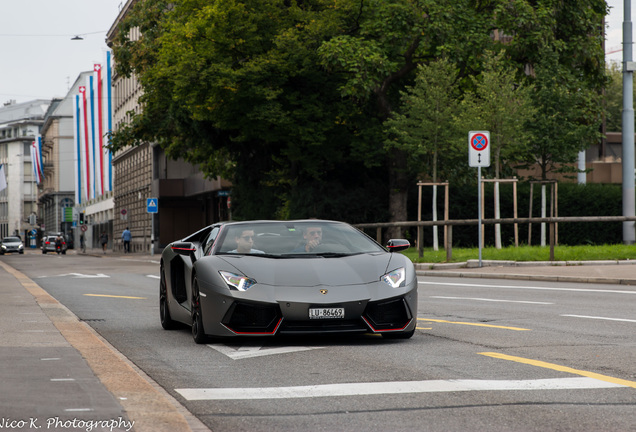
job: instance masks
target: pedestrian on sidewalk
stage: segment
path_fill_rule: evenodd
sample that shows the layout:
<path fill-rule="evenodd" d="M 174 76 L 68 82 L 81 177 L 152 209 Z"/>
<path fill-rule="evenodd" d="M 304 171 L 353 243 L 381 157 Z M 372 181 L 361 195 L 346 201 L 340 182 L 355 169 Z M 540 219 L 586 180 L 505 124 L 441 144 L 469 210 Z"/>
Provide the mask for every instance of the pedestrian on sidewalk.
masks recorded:
<path fill-rule="evenodd" d="M 108 235 L 104 232 L 103 231 L 100 237 L 100 243 L 101 243 L 104 254 L 106 254 L 107 245 L 108 243 Z"/>
<path fill-rule="evenodd" d="M 129 227 L 127 227 L 123 230 L 122 234 L 122 238 L 124 247 L 124 253 L 130 253 L 130 244 L 132 237 L 131 230 L 130 232 Z"/>

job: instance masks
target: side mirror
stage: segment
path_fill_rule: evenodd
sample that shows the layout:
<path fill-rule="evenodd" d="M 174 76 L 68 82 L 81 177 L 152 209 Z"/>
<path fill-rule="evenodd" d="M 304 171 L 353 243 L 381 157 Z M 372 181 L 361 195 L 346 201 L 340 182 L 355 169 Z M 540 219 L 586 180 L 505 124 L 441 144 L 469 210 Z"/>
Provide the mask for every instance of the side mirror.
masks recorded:
<path fill-rule="evenodd" d="M 407 249 L 410 247 L 410 243 L 408 240 L 404 239 L 390 239 L 387 243 L 387 248 L 388 248 L 390 252 L 399 252 Z"/>
<path fill-rule="evenodd" d="M 195 257 L 196 247 L 190 242 L 175 242 L 171 244 L 172 251 L 177 254 L 183 256 L 190 257 L 193 263 L 196 259 Z"/>

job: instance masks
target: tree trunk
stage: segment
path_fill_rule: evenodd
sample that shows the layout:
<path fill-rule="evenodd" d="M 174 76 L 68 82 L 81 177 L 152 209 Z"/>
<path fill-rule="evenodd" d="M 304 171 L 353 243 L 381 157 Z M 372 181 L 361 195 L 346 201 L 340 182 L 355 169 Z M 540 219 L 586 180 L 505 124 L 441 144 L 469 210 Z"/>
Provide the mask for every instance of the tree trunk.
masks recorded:
<path fill-rule="evenodd" d="M 390 222 L 398 222 L 407 221 L 407 194 L 408 186 L 407 163 L 406 152 L 395 149 L 389 156 L 389 184 L 390 188 L 389 193 L 389 202 Z M 398 227 L 392 227 L 387 229 L 384 237 L 385 241 L 391 238 L 403 238 L 402 228 Z"/>

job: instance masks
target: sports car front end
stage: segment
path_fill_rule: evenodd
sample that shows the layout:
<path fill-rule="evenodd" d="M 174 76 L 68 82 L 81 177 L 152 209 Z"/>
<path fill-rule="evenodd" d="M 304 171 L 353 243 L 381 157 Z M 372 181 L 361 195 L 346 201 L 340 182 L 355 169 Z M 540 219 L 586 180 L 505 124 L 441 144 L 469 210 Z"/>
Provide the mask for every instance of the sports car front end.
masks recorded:
<path fill-rule="evenodd" d="M 328 333 L 378 333 L 392 337 L 410 337 L 414 331 L 417 306 L 417 283 L 413 267 L 409 260 L 400 255 L 387 254 L 372 256 L 359 254 L 348 257 L 329 258 L 317 257 L 282 259 L 263 256 L 233 256 L 204 258 L 197 263 L 197 275 L 203 321 L 206 333 L 222 336 L 311 334 Z M 208 266 L 207 260 L 223 261 Z"/>

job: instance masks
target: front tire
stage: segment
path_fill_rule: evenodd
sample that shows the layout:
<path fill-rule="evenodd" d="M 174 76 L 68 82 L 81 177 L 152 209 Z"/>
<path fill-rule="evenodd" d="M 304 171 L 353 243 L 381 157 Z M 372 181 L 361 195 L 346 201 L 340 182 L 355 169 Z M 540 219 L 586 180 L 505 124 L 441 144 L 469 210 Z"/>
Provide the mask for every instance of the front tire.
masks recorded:
<path fill-rule="evenodd" d="M 192 284 L 192 307 L 191 311 L 192 315 L 192 334 L 194 341 L 198 344 L 202 344 L 206 342 L 207 338 L 203 325 L 202 313 L 201 309 L 200 296 L 197 278 L 195 277 Z"/>
<path fill-rule="evenodd" d="M 160 269 L 160 320 L 162 327 L 166 330 L 171 330 L 176 327 L 176 323 L 172 320 L 169 308 L 169 304 L 167 290 L 167 286 L 164 266 L 163 268 L 163 264 Z"/>

